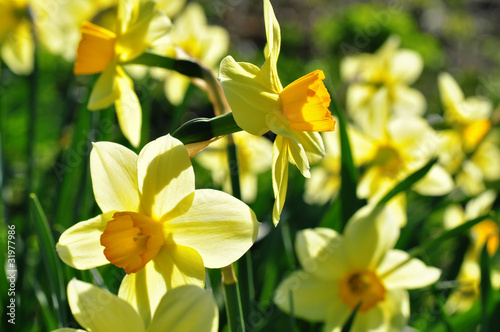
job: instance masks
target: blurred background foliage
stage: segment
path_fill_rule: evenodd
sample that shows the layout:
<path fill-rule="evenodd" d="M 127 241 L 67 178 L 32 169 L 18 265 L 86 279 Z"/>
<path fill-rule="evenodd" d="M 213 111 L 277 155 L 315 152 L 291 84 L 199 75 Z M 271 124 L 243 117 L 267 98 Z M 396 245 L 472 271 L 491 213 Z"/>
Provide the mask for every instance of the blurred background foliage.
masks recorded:
<path fill-rule="evenodd" d="M 46 331 L 57 327 L 55 319 L 51 314 L 53 308 L 48 271 L 44 265 L 32 217 L 28 216 L 29 192 L 37 193 L 56 240 L 61 232 L 78 221 L 87 219 L 99 213 L 93 197 L 89 171 L 89 155 L 92 141 L 110 140 L 130 147 L 118 128 L 115 112 L 112 108 L 90 113 L 85 106 L 95 77 L 77 77 L 72 74 L 72 64 L 40 47 L 37 51 L 37 72 L 27 77 L 14 75 L 2 62 L 0 78 L 0 117 L 2 209 L 3 224 L 16 224 L 16 256 L 18 279 L 16 284 L 18 331 Z M 414 86 L 426 96 L 428 105 L 427 116 L 432 124 L 432 114 L 443 114 L 437 86 L 437 75 L 443 71 L 450 72 L 467 95 L 481 95 L 491 99 L 496 110 L 493 118 L 499 120 L 500 83 L 500 3 L 493 1 L 469 0 L 356 1 L 298 0 L 273 0 L 273 5 L 282 30 L 282 48 L 278 64 L 281 80 L 284 86 L 314 69 L 321 68 L 327 75 L 327 85 L 333 97 L 344 107 L 346 86 L 340 79 L 339 64 L 342 57 L 362 52 L 373 52 L 393 33 L 401 36 L 401 47 L 414 50 L 421 54 L 425 64 L 424 71 Z M 300 229 L 317 226 L 329 206 L 310 206 L 303 201 L 304 180 L 295 168 L 291 169 L 287 199 L 279 226 L 274 230 L 270 219 L 273 201 L 270 171 L 259 176 L 258 199 L 250 205 L 265 226 L 261 238 L 251 250 L 255 288 L 252 325 L 247 330 L 276 331 L 289 324 L 289 318 L 271 303 L 273 292 L 280 281 L 298 266 L 293 247 L 295 233 Z M 237 60 L 261 64 L 264 60 L 262 51 L 266 43 L 261 1 L 227 0 L 202 0 L 209 23 L 225 27 L 231 35 L 230 54 Z M 163 84 L 148 76 L 135 81 L 135 88 L 143 109 L 143 127 L 141 147 L 149 141 L 174 130 L 190 118 L 213 116 L 213 110 L 204 92 L 191 85 L 182 104 L 174 108 L 163 95 Z M 397 246 L 404 249 L 411 248 L 441 229 L 444 204 L 439 198 L 423 198 L 412 192 L 409 197 L 408 226 L 404 228 Z M 411 291 L 412 312 L 409 324 L 420 330 L 430 331 L 433 327 L 446 326 L 448 318 L 441 309 L 450 290 L 438 284 L 433 290 Z M 442 280 L 455 280 L 469 239 L 464 235 L 429 252 L 423 259 L 426 263 L 443 268 Z M 73 276 L 105 285 L 114 293 L 124 272 L 111 265 L 92 271 L 76 271 L 62 265 L 66 282 Z M 13 328 L 7 324 L 4 311 L 8 300 L 3 268 L 0 273 L 1 331 Z M 217 188 L 208 172 L 195 162 L 196 188 Z M 223 305 L 219 271 L 209 271 L 210 281 L 219 304 Z M 322 325 L 296 320 L 296 328 L 301 331 L 319 331 Z M 479 310 L 477 305 L 461 319 L 476 322 Z M 6 228 L 0 227 L 0 248 L 6 248 Z M 75 326 L 67 307 L 67 326 Z M 221 327 L 225 325 L 225 314 L 221 309 Z M 6 250 L 2 249 L 0 260 L 6 261 Z M 36 113 L 30 108 L 30 102 L 36 103 Z M 491 184 L 498 192 L 500 184 Z"/>

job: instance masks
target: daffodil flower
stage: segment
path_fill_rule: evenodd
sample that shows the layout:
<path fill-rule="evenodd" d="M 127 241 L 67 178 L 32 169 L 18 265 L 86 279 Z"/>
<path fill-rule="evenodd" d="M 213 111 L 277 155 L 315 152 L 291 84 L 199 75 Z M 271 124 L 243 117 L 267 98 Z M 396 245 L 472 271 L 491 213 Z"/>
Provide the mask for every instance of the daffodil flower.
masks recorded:
<path fill-rule="evenodd" d="M 163 38 L 168 31 L 170 21 L 165 15 L 155 9 L 155 2 L 148 0 L 121 0 L 118 4 L 116 27 L 115 31 L 111 31 L 89 22 L 84 22 L 82 26 L 82 38 L 79 44 L 73 72 L 78 75 L 101 73 L 91 93 L 88 105 L 89 110 L 98 110 L 108 107 L 114 103 L 120 127 L 124 135 L 134 147 L 139 146 L 142 117 L 140 104 L 133 88 L 133 82 L 120 65 L 139 56 L 157 40 Z"/>
<path fill-rule="evenodd" d="M 227 194 L 216 190 L 195 190 L 193 169 L 186 149 L 180 141 L 168 135 L 146 144 L 139 155 L 118 144 L 107 142 L 95 143 L 90 155 L 91 175 L 95 198 L 103 214 L 91 219 L 77 223 L 62 234 L 57 245 L 58 254 L 65 263 L 77 269 L 88 269 L 111 263 L 125 270 L 127 274 L 121 284 L 119 295 L 130 303 L 141 315 L 148 322 L 163 294 L 168 290 L 183 284 L 204 285 L 205 268 L 219 268 L 229 265 L 243 255 L 251 246 L 257 237 L 258 223 L 253 212 L 246 204 Z"/>
<path fill-rule="evenodd" d="M 272 144 L 267 138 L 248 134 L 244 130 L 233 134 L 234 140 L 237 147 L 237 155 L 239 176 L 242 200 L 248 203 L 253 202 L 257 196 L 258 175 L 270 169 L 271 165 Z M 221 185 L 225 192 L 231 193 L 230 171 L 229 169 L 227 151 L 227 141 L 223 138 L 211 144 L 205 149 L 196 155 L 194 160 L 199 163 L 205 168 L 211 171 L 213 180 L 217 185 Z"/>
<path fill-rule="evenodd" d="M 26 75 L 32 72 L 34 65 L 34 44 L 32 28 L 28 10 L 28 0 L 0 0 L 0 57 L 13 73 L 20 75 Z"/>
<path fill-rule="evenodd" d="M 400 331 L 407 323 L 410 312 L 410 304 L 407 289 L 415 289 L 428 286 L 437 281 L 440 275 L 440 269 L 427 266 L 420 260 L 410 257 L 408 253 L 393 248 L 399 237 L 399 222 L 390 209 L 386 207 L 379 211 L 367 205 L 357 212 L 349 221 L 342 235 L 331 229 L 321 228 L 303 230 L 297 234 L 295 249 L 302 268 L 288 276 L 278 287 L 273 300 L 280 309 L 289 313 L 293 302 L 293 313 L 297 317 L 312 321 L 325 321 L 325 331 L 340 331 L 350 314 L 360 304 L 359 308 L 350 331 L 356 332 L 377 331 Z"/>
<path fill-rule="evenodd" d="M 161 300 L 151 322 L 144 322 L 139 314 L 130 304 L 119 297 L 105 290 L 93 285 L 73 278 L 68 284 L 67 289 L 69 306 L 76 320 L 85 330 L 68 328 L 59 329 L 53 332 L 87 331 L 98 332 L 120 332 L 124 331 L 139 332 L 152 332 L 156 331 L 215 332 L 218 328 L 218 309 L 211 293 L 196 286 L 190 285 L 181 286 L 166 293 Z"/>
<path fill-rule="evenodd" d="M 331 98 L 323 82 L 325 76 L 321 70 L 317 70 L 300 78 L 283 88 L 277 73 L 277 63 L 281 43 L 280 28 L 269 0 L 264 0 L 264 17 L 266 30 L 267 44 L 264 52 L 266 60 L 261 68 L 249 63 L 237 62 L 230 56 L 223 59 L 220 65 L 219 79 L 221 83 L 237 124 L 243 129 L 251 134 L 258 135 L 271 131 L 277 135 L 273 147 L 273 160 L 272 164 L 273 186 L 275 201 L 273 212 L 273 223 L 277 224 L 285 201 L 288 177 L 288 162 L 294 163 L 305 177 L 310 177 L 309 164 L 320 160 L 324 154 L 324 144 L 318 132 L 334 130 L 335 122 L 328 108 Z"/>

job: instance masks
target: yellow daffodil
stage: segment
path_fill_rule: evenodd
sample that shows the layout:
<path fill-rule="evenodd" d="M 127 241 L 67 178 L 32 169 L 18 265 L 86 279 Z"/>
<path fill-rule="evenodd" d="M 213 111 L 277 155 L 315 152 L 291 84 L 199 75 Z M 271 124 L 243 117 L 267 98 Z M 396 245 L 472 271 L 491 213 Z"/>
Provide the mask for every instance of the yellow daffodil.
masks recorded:
<path fill-rule="evenodd" d="M 178 16 L 173 23 L 170 33 L 170 46 L 166 51 L 167 56 L 180 59 L 194 57 L 207 67 L 211 69 L 215 67 L 218 62 L 227 52 L 229 45 L 229 34 L 224 28 L 216 26 L 208 25 L 204 11 L 200 4 L 196 3 L 189 3 L 187 7 Z M 165 78 L 165 93 L 169 101 L 174 105 L 179 105 L 183 100 L 187 89 L 190 82 L 189 78 L 174 71 L 163 71 Z"/>
<path fill-rule="evenodd" d="M 418 90 L 408 87 L 419 77 L 423 67 L 423 60 L 417 52 L 405 49 L 399 49 L 400 39 L 396 36 L 392 36 L 373 54 L 361 54 L 346 57 L 341 64 L 341 75 L 344 81 L 351 83 L 347 92 L 346 108 L 349 114 L 363 130 L 373 130 L 379 126 L 379 118 L 394 113 L 402 115 L 422 115 L 427 104 L 424 97 Z M 379 89 L 384 89 L 385 93 L 380 94 Z M 381 102 L 385 103 L 385 107 L 379 107 Z"/>
<path fill-rule="evenodd" d="M 204 285 L 205 268 L 220 268 L 231 264 L 248 250 L 257 237 L 258 223 L 252 210 L 242 202 L 225 193 L 213 190 L 195 190 L 193 169 L 186 149 L 179 140 L 167 135 L 147 144 L 139 155 L 118 144 L 107 142 L 95 143 L 90 156 L 91 174 L 95 198 L 103 214 L 91 219 L 77 223 L 62 234 L 57 245 L 58 254 L 65 263 L 77 269 L 88 269 L 110 263 L 123 268 L 127 274 L 121 284 L 119 295 L 130 303 L 140 314 L 145 322 L 149 321 L 162 296 L 167 290 L 183 284 Z"/>
<path fill-rule="evenodd" d="M 325 145 L 326 152 L 325 156 L 315 167 L 311 169 L 311 177 L 307 179 L 305 183 L 304 200 L 309 204 L 324 204 L 335 198 L 340 188 L 340 170 L 341 166 L 340 153 L 340 140 L 338 131 L 332 132 L 325 132 L 321 134 Z"/>
<path fill-rule="evenodd" d="M 468 311 L 479 297 L 480 293 L 480 285 L 481 277 L 479 261 L 481 251 L 485 245 L 490 256 L 493 256 L 497 252 L 499 244 L 499 226 L 494 220 L 486 219 L 473 226 L 470 231 L 471 244 L 466 253 L 457 278 L 459 285 L 450 296 L 445 306 L 446 310 L 450 313 Z M 444 215 L 444 225 L 446 229 L 454 228 L 466 222 L 474 219 L 489 212 L 497 196 L 493 190 L 488 190 L 466 203 L 465 209 L 459 205 L 452 205 L 447 208 Z M 500 288 L 499 272 L 493 269 L 491 278 L 494 288 Z"/>
<path fill-rule="evenodd" d="M 155 2 L 148 0 L 121 0 L 118 4 L 117 20 L 115 24 L 115 31 L 111 31 L 89 22 L 84 22 L 82 26 L 82 38 L 79 44 L 74 69 L 74 73 L 78 75 L 101 73 L 91 93 L 88 107 L 91 111 L 108 107 L 114 103 L 119 123 L 123 133 L 133 146 L 138 147 L 140 140 L 141 123 L 142 119 L 140 103 L 133 89 L 133 83 L 120 64 L 130 61 L 143 53 L 155 40 L 163 38 L 167 32 L 170 22 L 165 15 L 155 9 Z"/>
<path fill-rule="evenodd" d="M 434 131 L 423 118 L 409 115 L 388 116 L 385 123 L 381 120 L 380 125 L 382 129 L 376 128 L 370 131 L 361 132 L 351 127 L 350 138 L 353 146 L 361 148 L 352 150 L 356 161 L 366 167 L 360 179 L 357 190 L 358 197 L 367 198 L 370 202 L 377 201 L 398 183 L 405 179 L 408 175 L 420 168 L 433 157 L 437 155 L 437 146 L 439 139 Z M 454 186 L 452 178 L 441 165 L 436 164 L 430 170 L 427 175 L 413 186 L 414 190 L 424 195 L 442 195 L 450 192 Z M 392 203 L 400 212 L 401 227 L 406 223 L 406 202 L 405 193 L 399 194 Z M 378 93 L 382 94 L 385 89 L 381 89 Z"/>
<path fill-rule="evenodd" d="M 249 203 L 254 201 L 257 195 L 257 185 L 258 175 L 270 169 L 271 163 L 272 144 L 266 137 L 254 136 L 242 131 L 233 134 L 234 140 L 236 145 L 242 200 Z M 199 162 L 203 167 L 211 171 L 214 182 L 218 185 L 222 186 L 225 192 L 231 193 L 231 187 L 227 151 L 227 141 L 223 138 L 215 142 L 195 156 L 195 161 Z"/>
<path fill-rule="evenodd" d="M 414 289 L 428 286 L 437 281 L 440 275 L 440 269 L 426 266 L 421 260 L 412 258 L 405 252 L 393 248 L 399 237 L 399 222 L 390 209 L 386 207 L 379 211 L 367 206 L 357 212 L 349 221 L 342 235 L 331 229 L 321 228 L 303 230 L 297 234 L 295 249 L 302 268 L 288 276 L 278 287 L 273 300 L 280 309 L 289 313 L 293 304 L 293 315 L 310 321 L 325 321 L 325 331 L 340 331 L 352 311 L 360 304 L 359 308 L 350 331 L 356 332 L 377 331 L 400 331 L 407 323 L 411 311 L 407 289 Z"/>
<path fill-rule="evenodd" d="M 32 72 L 34 64 L 34 42 L 33 38 L 32 25 L 28 8 L 29 0 L 0 0 L 0 57 L 10 70 L 16 74 L 21 75 L 26 75 Z"/>
<path fill-rule="evenodd" d="M 281 43 L 280 28 L 269 0 L 264 0 L 264 17 L 266 30 L 267 44 L 264 51 L 265 61 L 261 68 L 249 63 L 237 62 L 230 56 L 223 59 L 220 65 L 219 79 L 221 83 L 237 124 L 243 129 L 251 134 L 258 135 L 271 131 L 277 135 L 273 147 L 273 156 L 272 169 L 274 194 L 276 199 L 273 211 L 273 221 L 275 225 L 279 222 L 279 217 L 285 201 L 288 177 L 288 162 L 294 163 L 305 177 L 310 177 L 309 164 L 318 161 L 324 154 L 324 147 L 321 137 L 317 132 L 334 130 L 335 122 L 328 108 L 331 98 L 323 82 L 325 76 L 321 70 L 317 70 L 300 78 L 283 88 L 280 81 L 277 70 L 277 63 Z"/>
<path fill-rule="evenodd" d="M 74 317 L 85 330 L 90 332 L 120 332 L 127 331 L 134 332 L 175 331 L 196 332 L 200 331 L 213 332 L 218 331 L 218 309 L 211 293 L 193 285 L 185 285 L 171 290 L 164 295 L 155 311 L 151 322 L 144 322 L 139 314 L 130 304 L 119 297 L 103 289 L 88 283 L 74 279 L 68 283 L 67 291 L 69 304 Z M 70 328 L 63 328 L 53 332 L 60 332 L 83 331 Z"/>

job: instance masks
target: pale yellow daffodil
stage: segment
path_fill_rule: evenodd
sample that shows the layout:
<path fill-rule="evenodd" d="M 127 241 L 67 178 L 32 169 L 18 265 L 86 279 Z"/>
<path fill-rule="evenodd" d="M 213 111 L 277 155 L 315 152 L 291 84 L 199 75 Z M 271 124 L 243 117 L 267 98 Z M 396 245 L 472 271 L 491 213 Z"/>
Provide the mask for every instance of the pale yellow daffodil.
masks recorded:
<path fill-rule="evenodd" d="M 170 46 L 165 52 L 167 56 L 180 59 L 193 57 L 198 60 L 205 66 L 210 69 L 214 68 L 223 56 L 227 54 L 229 43 L 229 34 L 224 28 L 207 24 L 207 20 L 203 9 L 199 3 L 189 3 L 187 7 L 177 16 L 173 23 L 170 33 Z M 174 71 L 162 71 L 165 78 L 165 94 L 169 101 L 174 105 L 179 105 L 183 100 L 191 79 Z"/>
<path fill-rule="evenodd" d="M 322 81 L 326 78 L 321 70 L 317 70 L 300 78 L 283 88 L 280 81 L 277 70 L 277 62 L 280 50 L 281 41 L 280 28 L 269 0 L 264 0 L 264 17 L 266 30 L 267 44 L 264 51 L 265 61 L 261 68 L 249 63 L 237 62 L 230 56 L 223 59 L 220 65 L 219 79 L 221 83 L 237 124 L 243 129 L 251 134 L 258 135 L 271 131 L 277 135 L 273 147 L 273 160 L 272 165 L 273 187 L 275 198 L 275 203 L 273 211 L 273 223 L 277 225 L 285 201 L 288 177 L 288 162 L 294 163 L 305 177 L 310 177 L 309 164 L 318 161 L 324 156 L 324 144 L 318 132 L 334 130 L 335 123 L 328 108 L 331 98 Z"/>
<path fill-rule="evenodd" d="M 499 245 L 499 226 L 494 220 L 486 219 L 471 227 L 470 232 L 471 243 L 466 253 L 457 278 L 459 285 L 450 296 L 447 301 L 445 307 L 448 313 L 461 312 L 469 310 L 480 295 L 480 288 L 481 276 L 479 263 L 481 251 L 485 245 L 490 256 L 496 255 Z M 457 204 L 449 206 L 445 211 L 444 218 L 444 225 L 446 229 L 451 229 L 485 214 L 490 211 L 497 195 L 493 190 L 487 190 L 466 203 L 465 208 Z M 496 288 L 500 287 L 499 273 L 496 269 L 492 269 L 491 274 L 492 285 Z"/>
<path fill-rule="evenodd" d="M 35 45 L 33 37 L 33 30 L 28 7 L 30 1 L 26 0 L 0 0 L 0 57 L 13 73 L 20 75 L 26 75 L 32 73 L 34 66 L 34 53 Z"/>
<path fill-rule="evenodd" d="M 77 269 L 88 269 L 111 263 L 125 269 L 126 274 L 119 291 L 119 296 L 129 302 L 138 311 L 145 322 L 149 321 L 165 291 L 184 284 L 204 285 L 205 268 L 219 268 L 229 265 L 243 255 L 251 246 L 257 237 L 258 223 L 253 212 L 246 204 L 227 194 L 216 190 L 195 190 L 193 169 L 186 148 L 180 141 L 167 135 L 147 144 L 138 156 L 130 150 L 118 144 L 107 142 L 95 143 L 90 156 L 90 166 L 94 195 L 103 214 L 91 219 L 77 223 L 62 234 L 57 245 L 58 254 L 65 263 Z"/>
<path fill-rule="evenodd" d="M 440 269 L 427 266 L 419 259 L 411 258 L 408 253 L 393 248 L 399 237 L 398 217 L 387 207 L 376 211 L 370 206 L 364 206 L 348 222 L 342 235 L 331 229 L 323 228 L 307 229 L 297 233 L 295 248 L 302 269 L 291 273 L 278 287 L 273 300 L 281 310 L 290 313 L 292 303 L 294 316 L 307 320 L 325 322 L 324 331 L 340 331 L 352 311 L 361 303 L 350 331 L 355 332 L 378 331 L 400 331 L 407 323 L 410 313 L 410 303 L 407 289 L 415 289 L 428 286 L 437 281 L 440 276 Z"/>
<path fill-rule="evenodd" d="M 88 22 L 84 22 L 82 28 L 82 38 L 79 44 L 74 69 L 74 73 L 78 75 L 101 73 L 91 93 L 88 108 L 92 110 L 99 110 L 114 104 L 120 127 L 124 135 L 135 148 L 139 145 L 140 139 L 142 116 L 141 106 L 133 88 L 133 82 L 120 65 L 139 56 L 158 39 L 162 39 L 168 31 L 170 24 L 168 17 L 156 9 L 155 1 L 145 0 L 121 0 L 118 4 L 117 18 L 114 32 Z"/>
<path fill-rule="evenodd" d="M 253 135 L 242 131 L 233 134 L 234 140 L 236 146 L 241 194 L 242 200 L 248 203 L 253 202 L 257 196 L 257 191 L 258 175 L 270 169 L 271 165 L 272 144 L 267 138 Z M 205 168 L 211 171 L 214 183 L 221 186 L 225 192 L 231 193 L 231 186 L 227 152 L 227 140 L 223 138 L 211 144 L 205 149 L 196 155 L 194 160 L 199 163 Z"/>
<path fill-rule="evenodd" d="M 341 64 L 341 75 L 343 80 L 350 83 L 347 93 L 346 107 L 352 119 L 364 130 L 373 130 L 379 126 L 379 119 L 394 113 L 400 115 L 421 115 L 425 112 L 426 102 L 424 96 L 418 90 L 408 87 L 419 77 L 423 67 L 423 60 L 417 52 L 405 49 L 399 49 L 400 40 L 398 36 L 392 36 L 373 54 L 360 54 L 346 57 Z M 382 102 L 387 105 L 383 108 L 379 107 L 381 97 L 385 98 Z M 387 90 L 382 95 L 378 92 L 381 88 Z"/>
<path fill-rule="evenodd" d="M 125 331 L 136 332 L 173 331 L 196 332 L 200 331 L 209 332 L 214 332 L 218 330 L 218 309 L 211 292 L 193 285 L 180 286 L 167 292 L 160 302 L 150 322 L 144 322 L 138 312 L 127 302 L 115 295 L 103 289 L 88 283 L 74 279 L 68 283 L 67 290 L 69 306 L 76 320 L 85 330 L 66 328 L 59 329 L 53 332 L 89 331 L 94 332 L 121 332 Z"/>
<path fill-rule="evenodd" d="M 358 184 L 357 191 L 358 198 L 366 198 L 370 202 L 376 202 L 398 183 L 420 168 L 437 155 L 439 139 L 435 132 L 422 117 L 414 116 L 388 116 L 385 123 L 381 120 L 380 125 L 382 129 L 376 128 L 372 131 L 361 132 L 354 128 L 350 129 L 351 146 L 363 148 L 359 149 L 353 149 L 354 158 L 356 162 L 365 167 Z M 449 193 L 454 187 L 453 179 L 440 164 L 435 164 L 425 176 L 413 186 L 413 189 L 423 195 L 443 195 Z M 406 202 L 405 193 L 401 193 L 390 203 L 399 210 L 401 226 L 406 225 Z M 379 94 L 383 94 L 385 89 L 380 89 Z"/>

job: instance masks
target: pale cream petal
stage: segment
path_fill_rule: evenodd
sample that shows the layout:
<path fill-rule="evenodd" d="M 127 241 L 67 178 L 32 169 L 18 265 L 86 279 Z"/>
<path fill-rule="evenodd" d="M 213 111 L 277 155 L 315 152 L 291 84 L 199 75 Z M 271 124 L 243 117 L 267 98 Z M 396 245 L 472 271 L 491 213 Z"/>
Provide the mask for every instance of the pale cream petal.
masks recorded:
<path fill-rule="evenodd" d="M 388 331 L 387 324 L 388 326 L 388 321 L 385 320 L 384 313 L 380 307 L 380 305 L 377 305 L 372 308 L 366 312 L 358 312 L 351 327 L 350 331 L 355 332 L 364 332 L 368 331 L 373 332 L 383 332 Z"/>
<path fill-rule="evenodd" d="M 157 220 L 168 220 L 184 213 L 190 208 L 194 193 L 194 172 L 185 146 L 178 140 L 169 135 L 165 135 L 147 144 L 142 150 L 138 159 L 138 174 L 139 190 L 142 194 L 141 201 L 141 210 L 146 214 Z"/>
<path fill-rule="evenodd" d="M 350 144 L 355 165 L 361 165 L 369 162 L 375 158 L 378 150 L 377 144 L 360 130 L 358 130 L 352 126 L 348 126 L 347 129 L 348 137 Z"/>
<path fill-rule="evenodd" d="M 446 209 L 444 213 L 443 220 L 443 222 L 445 229 L 451 229 L 456 227 L 462 224 L 466 221 L 465 219 L 464 210 L 461 205 L 455 204 L 453 205 L 449 205 Z"/>
<path fill-rule="evenodd" d="M 493 204 L 497 196 L 494 190 L 490 189 L 482 193 L 473 199 L 467 202 L 465 209 L 465 220 L 471 220 L 487 213 L 491 210 Z"/>
<path fill-rule="evenodd" d="M 485 98 L 475 97 L 469 97 L 464 100 L 456 105 L 456 110 L 460 118 L 468 123 L 477 120 L 489 118 L 493 110 L 493 106 L 490 100 Z"/>
<path fill-rule="evenodd" d="M 424 177 L 412 186 L 412 189 L 416 191 L 421 195 L 434 196 L 438 196 L 445 195 L 449 193 L 454 189 L 455 185 L 453 180 L 449 173 L 440 165 L 434 164 Z"/>
<path fill-rule="evenodd" d="M 140 142 L 141 135 L 142 111 L 137 95 L 135 93 L 133 83 L 121 67 L 117 66 L 115 81 L 115 85 L 119 91 L 119 95 L 115 102 L 115 107 L 119 124 L 123 134 L 134 147 L 138 147 Z"/>
<path fill-rule="evenodd" d="M 87 106 L 89 110 L 97 110 L 106 108 L 112 105 L 116 99 L 118 99 L 120 95 L 116 82 L 115 78 L 117 74 L 117 69 L 116 62 L 111 62 L 106 68 L 100 75 L 95 84 L 91 92 L 89 99 L 88 106 Z"/>
<path fill-rule="evenodd" d="M 202 332 L 216 332 L 218 329 L 218 309 L 212 293 L 197 286 L 189 285 L 185 285 L 169 290 L 160 302 L 154 315 L 151 324 L 146 331 L 151 332 L 162 332 L 168 329 L 169 331 Z"/>
<path fill-rule="evenodd" d="M 73 315 L 80 325 L 89 331 L 107 331 L 111 332 L 132 331 L 144 331 L 144 324 L 140 317 L 131 305 L 110 292 L 88 283 L 74 279 L 73 278 L 68 284 L 68 301 Z"/>
<path fill-rule="evenodd" d="M 426 287 L 434 283 L 439 279 L 441 272 L 439 269 L 425 265 L 421 260 L 414 258 L 403 265 L 398 267 L 401 263 L 405 261 L 410 257 L 408 253 L 400 250 L 390 250 L 377 268 L 378 275 L 381 276 L 384 283 L 387 289 L 414 289 Z"/>
<path fill-rule="evenodd" d="M 325 280 L 338 280 L 349 273 L 350 267 L 349 261 L 343 241 L 342 236 L 332 229 L 322 228 L 315 228 L 313 229 L 306 229 L 297 233 L 295 243 L 295 250 L 299 261 L 304 270 L 313 275 Z"/>
<path fill-rule="evenodd" d="M 410 316 L 410 304 L 408 292 L 405 290 L 391 290 L 386 292 L 386 297 L 384 301 L 380 302 L 377 306 L 378 315 L 382 314 L 384 324 L 381 326 L 377 324 L 378 320 L 377 318 L 367 314 L 366 321 L 372 321 L 371 326 L 378 326 L 374 328 L 369 331 L 378 331 L 382 332 L 387 331 L 402 331 L 407 324 Z"/>
<path fill-rule="evenodd" d="M 403 49 L 396 51 L 389 64 L 389 70 L 393 80 L 410 85 L 415 82 L 420 75 L 422 71 L 423 67 L 423 60 L 419 53 L 410 50 Z"/>
<path fill-rule="evenodd" d="M 398 85 L 393 87 L 392 94 L 392 107 L 395 114 L 408 115 L 414 115 L 421 116 L 425 113 L 426 107 L 426 100 L 423 94 L 419 91 L 408 87 L 403 85 Z"/>
<path fill-rule="evenodd" d="M 289 138 L 284 138 L 281 136 L 277 136 L 273 145 L 273 154 L 272 171 L 273 189 L 275 200 L 273 211 L 273 222 L 275 226 L 279 223 L 279 218 L 285 202 L 288 182 L 288 142 Z"/>
<path fill-rule="evenodd" d="M 113 210 L 138 212 L 139 206 L 139 196 L 137 174 L 137 156 L 134 152 L 119 144 L 108 142 L 99 142 L 94 143 L 90 155 L 90 166 L 93 189 L 95 198 L 97 203 L 103 212 L 107 212 Z"/>
<path fill-rule="evenodd" d="M 356 212 L 347 223 L 344 232 L 344 243 L 346 247 L 349 259 L 354 268 L 371 269 L 375 268 L 385 256 L 388 251 L 393 248 L 399 236 L 399 223 L 390 207 L 383 207 L 379 209 L 374 209 L 372 205 L 367 205 Z"/>
<path fill-rule="evenodd" d="M 327 282 L 302 270 L 294 272 L 279 284 L 274 294 L 273 301 L 283 312 L 290 313 L 290 302 L 293 302 L 293 311 L 295 316 L 301 318 L 312 321 L 325 321 L 327 310 L 331 302 L 338 297 L 338 283 Z"/>
<path fill-rule="evenodd" d="M 296 139 L 303 147 L 305 151 L 309 164 L 313 164 L 317 163 L 323 159 L 326 153 L 326 148 L 322 137 L 320 133 L 316 132 L 307 132 L 292 130 L 293 135 Z"/>
<path fill-rule="evenodd" d="M 177 244 L 192 248 L 200 254 L 206 267 L 211 268 L 221 268 L 230 264 L 237 260 L 250 248 L 257 238 L 259 224 L 252 210 L 243 202 L 223 192 L 209 189 L 196 190 L 192 206 L 185 214 L 164 223 L 164 232 L 169 235 L 171 240 Z"/>
<path fill-rule="evenodd" d="M 150 324 L 152 317 L 162 298 L 166 292 L 176 287 L 184 285 L 195 285 L 199 287 L 204 287 L 205 271 L 202 259 L 194 249 L 177 245 L 170 244 L 164 246 L 160 251 L 157 256 L 142 269 L 135 273 L 129 274 L 125 276 L 119 289 L 118 296 L 132 305 L 140 315 L 147 326 Z"/>
<path fill-rule="evenodd" d="M 309 178 L 310 176 L 310 168 L 308 159 L 304 149 L 302 145 L 291 139 L 290 138 L 289 151 L 289 157 L 292 164 L 296 165 L 299 170 L 304 177 Z"/>
<path fill-rule="evenodd" d="M 85 270 L 104 265 L 109 263 L 103 252 L 104 248 L 100 243 L 100 237 L 103 232 L 108 221 L 112 219 L 115 212 L 111 211 L 88 220 L 80 222 L 71 227 L 62 233 L 56 246 L 56 249 L 61 260 L 68 265 L 79 270 Z"/>
<path fill-rule="evenodd" d="M 169 72 L 165 79 L 164 90 L 166 96 L 170 102 L 175 106 L 180 105 L 184 99 L 185 94 L 189 86 L 190 82 L 189 78 L 176 72 Z"/>
<path fill-rule="evenodd" d="M 344 325 L 352 311 L 341 299 L 338 295 L 337 297 L 332 298 L 327 310 L 326 315 L 326 320 L 324 326 L 323 331 L 328 332 L 341 332 L 341 329 Z"/>
<path fill-rule="evenodd" d="M 313 204 L 323 205 L 335 198 L 338 194 L 340 186 L 340 173 L 337 171 L 333 172 L 322 167 L 316 167 L 311 170 L 311 178 L 306 179 L 304 197 L 305 202 L 312 205 Z"/>
<path fill-rule="evenodd" d="M 279 91 L 274 91 L 264 77 L 260 69 L 249 63 L 239 63 L 229 56 L 223 59 L 220 65 L 219 80 L 221 83 L 226 97 L 233 113 L 235 121 L 241 128 L 250 133 L 256 135 L 261 135 L 269 131 L 266 121 L 266 115 L 275 110 L 281 110 L 281 102 L 279 98 Z"/>
<path fill-rule="evenodd" d="M 441 73 L 438 77 L 438 86 L 441 98 L 441 101 L 445 109 L 445 117 L 448 117 L 452 119 L 456 116 L 453 111 L 457 104 L 464 100 L 464 96 L 463 92 L 453 77 L 448 73 Z"/>
<path fill-rule="evenodd" d="M 281 40 L 280 27 L 273 10 L 273 8 L 269 0 L 264 0 L 263 5 L 267 43 L 264 52 L 266 60 L 262 67 L 263 76 L 269 83 L 272 91 L 279 93 L 283 89 L 277 73 L 277 65 L 276 65 L 280 51 Z"/>

